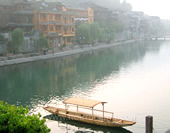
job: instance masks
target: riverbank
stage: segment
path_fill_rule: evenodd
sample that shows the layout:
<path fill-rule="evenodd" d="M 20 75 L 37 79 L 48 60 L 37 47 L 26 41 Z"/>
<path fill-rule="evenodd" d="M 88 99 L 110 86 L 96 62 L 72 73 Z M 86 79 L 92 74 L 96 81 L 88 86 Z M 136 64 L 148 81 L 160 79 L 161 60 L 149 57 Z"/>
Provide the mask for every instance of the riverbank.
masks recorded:
<path fill-rule="evenodd" d="M 68 49 L 54 53 L 49 54 L 45 55 L 40 55 L 29 57 L 20 58 L 12 59 L 5 59 L 1 61 L 0 62 L 0 67 L 4 66 L 17 64 L 31 62 L 43 60 L 49 59 L 56 58 L 60 57 L 65 56 L 81 53 L 82 53 L 95 50 L 107 48 L 123 44 L 126 44 L 131 43 L 137 41 L 135 40 L 126 40 L 128 41 L 114 42 L 109 44 L 105 44 L 95 45 L 93 46 L 91 45 L 87 47 L 78 48 L 72 49 Z"/>

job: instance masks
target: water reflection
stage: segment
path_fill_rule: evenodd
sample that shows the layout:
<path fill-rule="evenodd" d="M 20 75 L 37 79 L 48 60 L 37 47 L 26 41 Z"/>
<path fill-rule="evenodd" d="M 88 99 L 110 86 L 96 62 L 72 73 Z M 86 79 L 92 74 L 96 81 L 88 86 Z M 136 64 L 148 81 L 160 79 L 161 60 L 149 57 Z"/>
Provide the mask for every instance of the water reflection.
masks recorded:
<path fill-rule="evenodd" d="M 71 95 L 74 90 L 78 88 L 82 88 L 81 91 L 85 91 L 95 84 L 103 80 L 103 77 L 107 77 L 111 73 L 118 74 L 121 67 L 126 67 L 136 61 L 141 60 L 144 56 L 147 50 L 148 44 L 130 44 L 126 45 L 118 46 L 114 48 L 105 50 L 100 50 L 96 52 L 93 52 L 80 55 L 76 55 L 68 57 L 31 63 L 14 65 L 13 66 L 3 67 L 0 68 L 0 94 L 1 100 L 7 101 L 11 104 L 16 104 L 29 105 L 31 101 L 29 100 L 43 100 L 48 101 L 52 97 L 56 97 L 56 95 L 60 97 L 64 95 Z"/>
<path fill-rule="evenodd" d="M 162 124 L 159 118 L 163 119 L 164 121 L 168 121 L 165 125 L 170 121 L 166 118 L 170 117 L 166 112 L 170 112 L 169 103 L 170 91 L 169 85 L 170 72 L 169 74 L 170 58 L 170 54 L 169 53 L 170 47 L 168 42 L 153 41 L 149 42 L 141 42 L 137 44 L 129 44 L 117 46 L 107 49 L 101 50 L 54 59 L 30 63 L 16 65 L 5 67 L 0 67 L 0 99 L 11 104 L 22 105 L 28 105 L 31 114 L 40 112 L 44 117 L 49 114 L 43 110 L 42 107 L 49 104 L 53 106 L 62 105 L 62 101 L 66 98 L 74 96 L 83 97 L 98 100 L 103 100 L 109 102 L 106 106 L 106 110 L 115 112 L 120 117 L 132 120 L 136 120 L 137 124 L 131 128 L 127 128 L 133 131 L 144 132 L 144 116 L 150 114 L 157 116 L 156 122 L 155 124 L 157 127 Z M 46 123 L 50 126 L 50 122 Z M 160 129 L 160 131 L 164 131 L 165 130 Z M 101 128 L 100 131 L 104 132 Z"/>

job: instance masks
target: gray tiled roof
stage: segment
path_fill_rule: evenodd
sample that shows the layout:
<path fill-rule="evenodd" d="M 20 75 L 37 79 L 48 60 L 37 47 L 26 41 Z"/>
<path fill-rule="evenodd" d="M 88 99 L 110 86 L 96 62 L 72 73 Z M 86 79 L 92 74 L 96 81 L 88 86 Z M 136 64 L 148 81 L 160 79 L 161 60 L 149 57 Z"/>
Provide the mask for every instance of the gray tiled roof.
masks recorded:
<path fill-rule="evenodd" d="M 11 6 L 13 2 L 11 1 L 13 0 L 0 0 L 0 5 L 7 6 Z"/>
<path fill-rule="evenodd" d="M 0 0 L 0 5 L 7 6 L 11 6 L 19 3 L 28 4 L 32 4 L 33 6 L 32 10 L 35 10 L 39 12 L 53 13 L 57 13 L 68 14 L 73 15 L 73 13 L 67 11 L 63 11 L 62 12 L 61 7 L 63 4 L 59 2 L 53 2 L 37 1 L 29 1 L 27 2 L 23 0 Z M 23 10 L 21 11 L 17 11 L 14 13 L 19 14 L 30 14 L 30 15 L 32 14 L 30 10 L 30 12 L 25 10 L 25 11 Z"/>
<path fill-rule="evenodd" d="M 23 3 L 26 4 L 34 3 L 36 2 L 27 1 L 29 2 L 22 0 L 0 0 L 0 5 L 7 6 L 11 6 L 17 4 Z"/>
<path fill-rule="evenodd" d="M 58 2 L 47 2 L 37 1 L 39 2 L 35 2 L 34 5 L 34 9 L 39 11 L 40 10 L 48 10 L 53 11 L 55 8 L 55 11 L 62 11 L 56 7 L 58 6 L 56 5 L 60 5 L 61 7 L 62 4 Z"/>
<path fill-rule="evenodd" d="M 20 15 L 18 14 L 23 15 L 31 15 L 35 14 L 31 11 L 21 10 L 19 11 L 15 11 L 14 14 L 17 14 Z"/>
<path fill-rule="evenodd" d="M 34 25 L 30 23 L 21 24 L 17 23 L 11 23 L 11 22 L 6 25 L 13 27 L 14 26 L 15 27 L 16 26 L 21 27 L 30 26 L 28 27 L 33 27 Z"/>

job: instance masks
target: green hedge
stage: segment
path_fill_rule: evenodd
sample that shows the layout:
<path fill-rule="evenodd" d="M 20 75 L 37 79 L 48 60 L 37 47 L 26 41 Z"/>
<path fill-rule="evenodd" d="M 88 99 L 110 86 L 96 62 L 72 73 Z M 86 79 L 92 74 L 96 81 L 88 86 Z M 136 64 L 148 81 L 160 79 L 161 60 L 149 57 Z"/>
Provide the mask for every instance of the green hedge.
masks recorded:
<path fill-rule="evenodd" d="M 13 105 L 10 105 L 7 103 L 4 104 L 1 100 L 0 102 L 0 132 L 7 133 L 49 133 L 50 131 L 50 130 L 45 124 L 45 119 L 40 120 L 41 115 L 40 114 L 36 115 L 28 115 L 27 116 L 28 112 L 27 106 L 25 109 L 23 106 L 17 107 Z"/>

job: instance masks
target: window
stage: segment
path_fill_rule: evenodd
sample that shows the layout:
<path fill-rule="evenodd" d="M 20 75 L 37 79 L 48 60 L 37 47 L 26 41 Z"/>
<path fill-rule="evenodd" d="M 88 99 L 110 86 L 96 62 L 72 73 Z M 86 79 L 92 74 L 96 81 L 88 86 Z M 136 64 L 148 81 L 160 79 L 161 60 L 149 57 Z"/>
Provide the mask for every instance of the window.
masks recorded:
<path fill-rule="evenodd" d="M 30 22 L 29 21 L 29 18 L 27 16 L 26 18 L 26 23 Z"/>
<path fill-rule="evenodd" d="M 44 26 L 42 27 L 43 31 L 47 31 L 48 27 L 47 29 L 47 26 Z"/>
<path fill-rule="evenodd" d="M 72 18 L 72 23 L 74 23 L 74 18 Z"/>
<path fill-rule="evenodd" d="M 58 22 L 60 19 L 60 15 L 56 15 L 55 18 Z"/>
<path fill-rule="evenodd" d="M 56 26 L 57 33 L 58 32 L 62 31 L 61 30 L 61 26 Z"/>
<path fill-rule="evenodd" d="M 89 14 L 92 15 L 92 11 L 91 10 Z"/>
<path fill-rule="evenodd" d="M 67 31 L 66 28 L 64 28 L 64 32 L 66 35 Z"/>
<path fill-rule="evenodd" d="M 50 26 L 50 31 L 53 31 L 54 30 L 53 26 Z"/>
<path fill-rule="evenodd" d="M 67 37 L 67 42 L 70 43 L 71 41 L 71 37 Z"/>
<path fill-rule="evenodd" d="M 43 19 L 46 19 L 47 18 L 46 14 L 41 14 L 43 15 Z"/>
<path fill-rule="evenodd" d="M 50 17 L 48 18 L 53 19 L 53 15 L 52 14 L 48 16 Z"/>
<path fill-rule="evenodd" d="M 30 5 L 30 8 L 33 8 L 34 6 L 35 5 Z"/>
<path fill-rule="evenodd" d="M 64 22 L 66 25 L 67 20 L 66 16 L 65 18 L 64 16 Z"/>
<path fill-rule="evenodd" d="M 91 17 L 89 21 L 92 22 L 92 18 Z"/>
<path fill-rule="evenodd" d="M 8 8 L 4 6 L 4 7 L 1 8 L 5 10 Z"/>
<path fill-rule="evenodd" d="M 21 3 L 19 7 L 21 8 L 19 9 L 23 9 L 23 5 Z"/>
<path fill-rule="evenodd" d="M 72 30 L 73 34 L 75 30 L 74 29 L 73 27 Z"/>
<path fill-rule="evenodd" d="M 58 15 L 56 15 L 55 18 L 56 21 L 58 19 Z"/>

